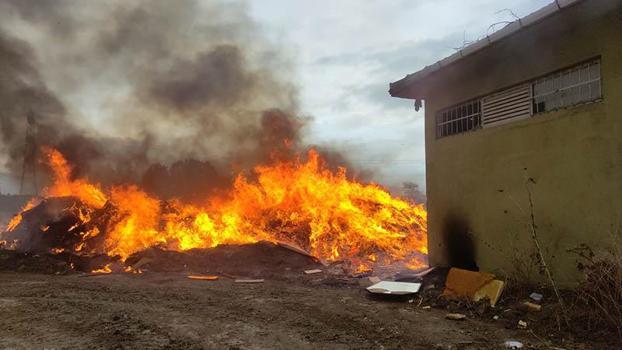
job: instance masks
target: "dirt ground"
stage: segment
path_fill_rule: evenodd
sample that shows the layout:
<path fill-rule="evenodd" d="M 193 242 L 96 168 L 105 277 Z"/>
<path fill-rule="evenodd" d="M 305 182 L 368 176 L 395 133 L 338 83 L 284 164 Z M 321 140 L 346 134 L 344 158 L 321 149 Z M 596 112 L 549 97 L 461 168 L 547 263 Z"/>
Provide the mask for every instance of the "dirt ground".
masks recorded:
<path fill-rule="evenodd" d="M 372 298 L 360 286 L 292 271 L 292 278 L 265 281 L 261 284 L 237 284 L 225 277 L 215 281 L 188 280 L 184 274 L 174 273 L 115 274 L 86 277 L 82 275 L 44 275 L 10 272 L 0 272 L 0 348 L 5 349 L 386 349 L 488 349 L 503 348 L 502 343 L 510 338 L 525 343 L 525 348 L 550 349 L 554 347 L 537 339 L 527 330 L 510 330 L 493 321 L 487 322 L 479 320 L 452 321 L 444 319 L 445 311 L 436 309 L 426 310 L 414 300 L 386 301 Z"/>

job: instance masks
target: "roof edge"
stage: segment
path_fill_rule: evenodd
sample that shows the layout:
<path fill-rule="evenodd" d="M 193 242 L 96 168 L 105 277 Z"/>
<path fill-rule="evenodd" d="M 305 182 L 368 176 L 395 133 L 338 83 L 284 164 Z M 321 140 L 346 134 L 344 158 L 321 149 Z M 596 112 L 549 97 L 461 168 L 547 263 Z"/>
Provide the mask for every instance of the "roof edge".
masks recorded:
<path fill-rule="evenodd" d="M 585 0 L 556 0 L 551 3 L 539 9 L 524 17 L 511 22 L 499 30 L 459 50 L 453 54 L 425 67 L 417 72 L 410 74 L 399 80 L 389 84 L 389 94 L 394 97 L 413 99 L 420 99 L 424 96 L 418 97 L 413 97 L 411 91 L 415 85 L 432 74 L 467 57 L 488 47 L 493 44 L 506 38 L 511 35 L 535 24 L 555 14 L 568 7 L 576 4 Z"/>

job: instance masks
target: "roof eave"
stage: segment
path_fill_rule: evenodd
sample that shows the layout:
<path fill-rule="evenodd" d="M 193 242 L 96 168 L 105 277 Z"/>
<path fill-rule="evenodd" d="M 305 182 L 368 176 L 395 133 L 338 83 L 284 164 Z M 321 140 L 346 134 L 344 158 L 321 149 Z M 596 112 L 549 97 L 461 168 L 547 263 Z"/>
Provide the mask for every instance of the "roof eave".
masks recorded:
<path fill-rule="evenodd" d="M 450 65 L 455 64 L 460 61 L 465 57 L 469 56 L 527 27 L 539 22 L 565 8 L 584 0 L 555 0 L 555 1 L 524 17 L 510 23 L 501 29 L 487 36 L 443 59 L 418 71 L 390 84 L 389 93 L 392 97 L 415 99 L 417 100 L 425 98 L 425 94 L 423 84 L 428 76 Z"/>

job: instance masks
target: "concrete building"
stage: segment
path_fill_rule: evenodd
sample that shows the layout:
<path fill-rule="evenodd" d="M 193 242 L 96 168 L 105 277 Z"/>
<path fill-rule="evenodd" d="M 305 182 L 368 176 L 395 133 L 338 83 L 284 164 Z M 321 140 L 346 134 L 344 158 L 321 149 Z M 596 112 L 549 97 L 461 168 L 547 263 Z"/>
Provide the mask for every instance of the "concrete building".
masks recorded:
<path fill-rule="evenodd" d="M 415 105 L 425 102 L 426 173 L 429 220 L 429 258 L 432 265 L 459 266 L 538 279 L 535 242 L 532 237 L 532 212 L 539 243 L 556 279 L 563 284 L 572 284 L 579 275 L 576 268 L 576 255 L 567 251 L 584 243 L 593 248 L 605 246 L 614 235 L 622 233 L 622 0 L 557 0 L 549 5 L 468 46 L 452 55 L 390 85 L 391 96 L 415 100 Z"/>

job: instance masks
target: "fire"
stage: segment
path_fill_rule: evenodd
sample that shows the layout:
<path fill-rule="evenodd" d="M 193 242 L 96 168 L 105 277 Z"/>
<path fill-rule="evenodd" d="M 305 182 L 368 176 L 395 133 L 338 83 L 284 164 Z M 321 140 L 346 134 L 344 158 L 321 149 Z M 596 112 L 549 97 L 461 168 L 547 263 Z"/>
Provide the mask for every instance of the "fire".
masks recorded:
<path fill-rule="evenodd" d="M 36 199 L 31 199 L 21 210 L 21 211 L 10 220 L 6 228 L 6 231 L 13 231 L 21 222 L 23 218 L 22 213 L 23 213 L 31 209 L 37 205 L 39 201 Z"/>
<path fill-rule="evenodd" d="M 96 208 L 100 208 L 107 202 L 107 198 L 98 186 L 89 183 L 83 179 L 71 180 L 71 167 L 61 153 L 55 149 L 43 146 L 42 151 L 45 156 L 46 162 L 52 170 L 53 174 L 53 185 L 44 189 L 42 195 L 44 197 L 52 197 L 73 196 L 78 198 L 88 205 Z M 21 209 L 20 213 L 14 216 L 9 222 L 5 231 L 13 231 L 21 222 L 23 213 L 33 208 L 40 203 L 41 198 L 33 198 Z"/>
<path fill-rule="evenodd" d="M 178 200 L 164 202 L 148 194 L 134 185 L 115 186 L 106 191 L 84 179 L 71 179 L 72 169 L 61 153 L 51 148 L 44 148 L 45 162 L 52 168 L 54 184 L 44 190 L 44 196 L 75 196 L 92 209 L 102 208 L 108 203 L 115 208 L 114 215 L 102 233 L 97 227 L 81 234 L 84 241 L 73 247 L 76 253 L 104 253 L 125 259 L 132 254 L 154 246 L 175 250 L 214 247 L 221 244 L 246 244 L 262 240 L 291 243 L 306 250 L 312 255 L 326 261 L 345 260 L 351 262 L 354 270 L 364 271 L 378 263 L 387 264 L 400 260 L 412 267 L 420 267 L 425 264 L 422 258 L 427 252 L 427 213 L 422 205 L 416 205 L 394 197 L 378 185 L 358 183 L 347 178 L 345 168 L 335 172 L 328 169 L 317 152 L 311 149 L 305 160 L 297 159 L 256 167 L 253 179 L 240 174 L 229 193 L 206 199 L 202 206 L 189 205 Z M 98 246 L 88 251 L 86 240 L 99 235 L 106 235 Z M 86 223 L 91 219 L 87 212 L 79 219 Z M 21 213 L 13 219 L 21 220 Z"/>
<path fill-rule="evenodd" d="M 110 264 L 108 264 L 103 267 L 99 269 L 95 269 L 91 271 L 91 273 L 98 274 L 110 274 L 112 271 L 110 267 Z"/>
<path fill-rule="evenodd" d="M 108 200 L 98 185 L 90 184 L 84 179 L 77 179 L 73 180 L 71 177 L 72 168 L 61 153 L 55 149 L 48 147 L 42 147 L 42 151 L 46 158 L 46 162 L 53 171 L 53 185 L 44 189 L 43 194 L 44 197 L 54 197 L 71 196 L 76 197 L 88 205 L 97 208 L 103 207 Z"/>

